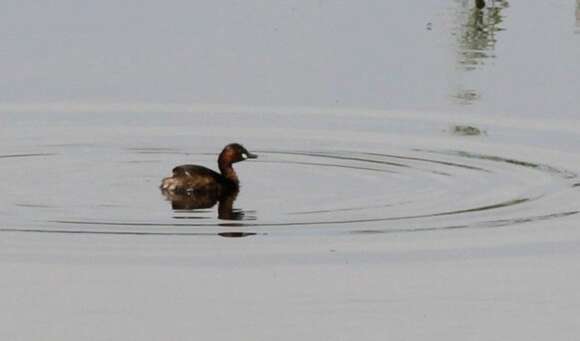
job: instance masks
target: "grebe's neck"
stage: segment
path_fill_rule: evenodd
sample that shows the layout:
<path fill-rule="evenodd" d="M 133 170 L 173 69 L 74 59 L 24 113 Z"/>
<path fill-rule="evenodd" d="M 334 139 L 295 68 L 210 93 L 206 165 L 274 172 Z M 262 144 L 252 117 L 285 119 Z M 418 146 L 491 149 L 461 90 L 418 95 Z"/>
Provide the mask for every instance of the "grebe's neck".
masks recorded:
<path fill-rule="evenodd" d="M 220 157 L 218 160 L 218 164 L 220 171 L 223 176 L 237 185 L 239 184 L 239 180 L 235 171 L 232 166 L 232 163 L 223 159 Z"/>

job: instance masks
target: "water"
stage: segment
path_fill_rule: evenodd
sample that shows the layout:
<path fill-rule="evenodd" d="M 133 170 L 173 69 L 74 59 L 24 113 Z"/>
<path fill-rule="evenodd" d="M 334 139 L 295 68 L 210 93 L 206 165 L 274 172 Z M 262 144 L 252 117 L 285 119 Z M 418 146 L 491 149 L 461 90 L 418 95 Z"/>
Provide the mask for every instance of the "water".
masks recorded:
<path fill-rule="evenodd" d="M 74 3 L 63 6 L 15 3 L 10 14 L 6 12 L 0 23 L 8 37 L 1 51 L 4 62 L 0 66 L 4 81 L 0 83 L 0 103 L 4 109 L 85 109 L 101 112 L 88 104 L 102 104 L 109 109 L 119 102 L 136 111 L 141 103 L 165 112 L 169 104 L 211 104 L 234 107 L 245 106 L 255 111 L 264 106 L 279 108 L 314 107 L 342 109 L 417 110 L 460 113 L 497 114 L 522 117 L 556 117 L 574 118 L 577 114 L 577 90 L 580 86 L 576 63 L 579 58 L 577 1 L 571 0 L 529 1 L 525 4 L 496 0 L 494 6 L 478 11 L 471 0 L 429 1 L 418 4 L 373 2 L 364 7 L 325 1 L 268 6 L 255 2 L 243 4 L 196 4 L 181 3 L 168 7 L 153 1 L 144 2 L 137 13 L 114 2 L 104 1 L 87 6 Z M 129 28 L 126 14 L 136 18 Z"/>
<path fill-rule="evenodd" d="M 12 118 L 20 127 L 11 131 L 12 151 L 1 155 L 5 174 L 21 174 L 3 185 L 3 202 L 6 230 L 80 233 L 193 234 L 208 235 L 229 232 L 268 234 L 291 233 L 314 233 L 318 234 L 406 232 L 458 228 L 504 227 L 528 221 L 566 218 L 578 212 L 578 158 L 572 146 L 579 144 L 573 132 L 561 132 L 557 142 L 571 149 L 553 156 L 553 145 L 539 142 L 555 140 L 553 127 L 499 126 L 481 119 L 479 136 L 461 135 L 440 114 L 435 121 L 417 114 L 361 113 L 343 113 L 338 121 L 335 115 L 318 114 L 182 114 L 164 115 L 150 114 L 101 115 L 92 119 L 84 114 L 19 116 Z M 243 186 L 233 205 L 238 218 L 218 219 L 217 209 L 175 210 L 158 189 L 159 181 L 177 164 L 194 163 L 216 168 L 217 154 L 227 142 L 242 141 L 261 158 L 236 164 Z M 204 127 L 195 126 L 198 121 L 204 121 Z"/>
<path fill-rule="evenodd" d="M 445 1 L 349 4 L 322 1 L 271 6 L 262 3 L 228 4 L 175 4 L 170 8 L 144 1 L 138 10 L 106 2 L 50 7 L 17 3 L 0 24 L 9 35 L 4 44 L 0 95 L 0 262 L 1 339 L 20 340 L 188 339 L 200 335 L 210 339 L 377 339 L 387 335 L 397 339 L 572 339 L 578 335 L 580 223 L 580 96 L 580 1 L 496 1 L 479 11 L 470 0 Z M 191 163 L 217 169 L 216 158 L 225 144 L 238 141 L 260 157 L 234 165 L 243 185 L 237 197 L 216 206 L 190 210 L 188 198 L 167 198 L 157 187 L 175 165 Z"/>

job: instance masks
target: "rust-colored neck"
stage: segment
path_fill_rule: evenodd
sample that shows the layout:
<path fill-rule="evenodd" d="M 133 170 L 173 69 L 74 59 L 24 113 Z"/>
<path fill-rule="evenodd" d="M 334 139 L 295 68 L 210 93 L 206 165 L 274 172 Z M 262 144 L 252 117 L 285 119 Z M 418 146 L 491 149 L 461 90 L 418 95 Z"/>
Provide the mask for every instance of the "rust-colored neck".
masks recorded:
<path fill-rule="evenodd" d="M 238 183 L 239 185 L 239 180 L 235 171 L 232 166 L 232 162 L 223 157 L 221 154 L 218 160 L 218 164 L 220 171 L 223 176 L 237 185 Z"/>

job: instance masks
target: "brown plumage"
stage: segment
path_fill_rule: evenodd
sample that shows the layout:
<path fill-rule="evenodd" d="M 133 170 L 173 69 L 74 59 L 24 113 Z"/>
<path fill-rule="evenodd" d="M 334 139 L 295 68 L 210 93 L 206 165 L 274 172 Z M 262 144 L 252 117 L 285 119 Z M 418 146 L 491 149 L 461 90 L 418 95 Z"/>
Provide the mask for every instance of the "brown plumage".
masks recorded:
<path fill-rule="evenodd" d="M 220 154 L 218 158 L 218 164 L 221 174 L 202 166 L 194 165 L 184 165 L 178 166 L 173 169 L 173 175 L 163 179 L 160 188 L 164 191 L 199 194 L 210 195 L 218 197 L 230 192 L 239 190 L 239 180 L 232 166 L 234 163 L 253 158 L 257 158 L 257 155 L 249 153 L 241 144 L 233 143 L 226 146 Z"/>

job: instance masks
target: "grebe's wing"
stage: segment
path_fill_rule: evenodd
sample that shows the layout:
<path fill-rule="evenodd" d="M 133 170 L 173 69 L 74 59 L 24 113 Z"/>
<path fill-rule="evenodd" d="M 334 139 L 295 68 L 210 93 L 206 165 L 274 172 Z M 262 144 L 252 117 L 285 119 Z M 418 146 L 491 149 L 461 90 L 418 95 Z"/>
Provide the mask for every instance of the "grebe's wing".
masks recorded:
<path fill-rule="evenodd" d="M 204 177 L 219 178 L 219 174 L 212 170 L 202 166 L 194 165 L 181 165 L 176 167 L 172 171 L 174 177 Z"/>

